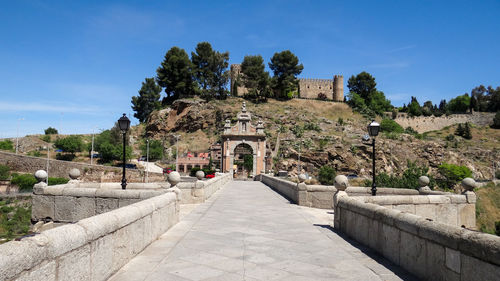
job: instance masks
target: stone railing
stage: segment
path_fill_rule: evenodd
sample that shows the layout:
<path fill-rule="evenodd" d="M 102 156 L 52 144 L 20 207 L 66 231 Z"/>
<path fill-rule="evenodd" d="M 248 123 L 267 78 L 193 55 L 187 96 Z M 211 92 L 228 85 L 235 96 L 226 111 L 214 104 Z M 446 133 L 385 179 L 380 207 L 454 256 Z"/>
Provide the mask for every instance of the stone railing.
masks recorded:
<path fill-rule="evenodd" d="M 32 237 L 25 238 L 19 241 L 13 241 L 0 245 L 0 280 L 105 280 L 171 227 L 178 222 L 178 200 L 175 192 L 168 192 L 161 195 L 124 207 L 98 215 L 83 219 L 75 223 L 61 226 L 43 232 Z"/>
<path fill-rule="evenodd" d="M 213 194 L 227 183 L 233 179 L 232 175 L 228 173 L 223 174 L 221 173 L 217 173 L 216 177 L 206 180 L 202 180 L 204 175 L 202 177 L 201 173 L 196 174 L 200 176 L 197 181 L 191 182 L 182 182 L 177 185 L 181 192 L 180 201 L 181 204 L 186 204 L 201 203 L 213 195 Z"/>
<path fill-rule="evenodd" d="M 107 184 L 85 183 L 78 181 L 79 171 L 72 168 L 70 174 L 71 180 L 66 185 L 48 186 L 43 182 L 47 175 L 45 171 L 36 171 L 35 176 L 39 182 L 34 186 L 33 205 L 33 216 L 35 220 L 48 218 L 64 224 L 54 228 L 48 227 L 31 237 L 26 237 L 18 241 L 13 241 L 0 245 L 0 280 L 106 280 L 120 268 L 152 242 L 178 222 L 181 191 L 177 186 L 181 178 L 177 172 L 173 172 L 168 176 L 169 183 L 136 184 L 135 189 L 122 190 L 119 183 Z M 195 182 L 192 188 L 197 197 L 206 199 L 233 178 L 228 174 L 220 174 L 213 179 Z M 135 186 L 130 184 L 126 188 Z"/>
<path fill-rule="evenodd" d="M 333 209 L 334 207 L 333 197 L 337 190 L 335 186 L 315 185 L 306 185 L 304 182 L 296 183 L 279 178 L 263 174 L 255 176 L 255 180 L 258 180 L 269 186 L 281 194 L 294 203 L 303 206 L 326 209 Z M 378 194 L 383 195 L 418 195 L 419 191 L 410 189 L 394 188 L 378 188 Z M 350 196 L 366 196 L 372 193 L 369 187 L 348 187 L 347 192 Z"/>
<path fill-rule="evenodd" d="M 411 196 L 404 198 L 406 204 L 397 204 L 402 202 L 402 198 L 393 198 L 386 196 L 367 198 L 349 196 L 344 187 L 339 189 L 334 198 L 335 204 L 335 214 L 334 227 L 355 240 L 373 249 L 394 263 L 402 267 L 420 278 L 430 280 L 497 280 L 500 275 L 500 237 L 477 232 L 445 223 L 454 223 L 450 221 L 441 222 L 426 218 L 426 214 L 415 215 L 407 212 L 412 210 L 401 206 L 405 205 L 425 209 L 430 207 L 432 202 L 439 206 L 437 212 L 448 212 L 448 215 L 455 216 L 451 207 L 453 203 L 463 204 L 470 199 L 475 201 L 475 197 L 471 191 L 467 191 L 462 197 L 435 195 Z M 348 186 L 346 177 L 335 180 L 340 183 L 345 182 L 344 186 Z M 463 183 L 468 190 L 472 189 L 470 184 Z M 472 202 L 466 206 L 475 206 Z M 469 211 L 474 215 L 474 208 Z"/>

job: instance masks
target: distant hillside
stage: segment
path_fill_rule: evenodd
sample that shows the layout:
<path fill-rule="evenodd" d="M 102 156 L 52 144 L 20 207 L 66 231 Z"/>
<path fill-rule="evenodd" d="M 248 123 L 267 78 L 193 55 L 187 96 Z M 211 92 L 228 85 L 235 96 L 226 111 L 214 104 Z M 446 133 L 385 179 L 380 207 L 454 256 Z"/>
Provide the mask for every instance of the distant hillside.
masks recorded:
<path fill-rule="evenodd" d="M 302 167 L 306 167 L 309 173 L 315 174 L 321 166 L 328 165 L 334 166 L 338 173 L 353 174 L 368 178 L 371 172 L 371 147 L 361 139 L 366 133 L 366 126 L 371 121 L 352 111 L 350 107 L 343 103 L 296 99 L 285 101 L 270 100 L 267 103 L 253 104 L 247 101 L 247 107 L 255 124 L 260 118 L 264 121 L 269 149 L 275 152 L 274 156 L 276 168 L 287 170 L 292 174 L 296 173 L 298 164 L 299 142 L 301 143 L 301 157 Z M 380 171 L 397 174 L 404 171 L 408 160 L 429 166 L 432 173 L 437 173 L 437 166 L 444 162 L 465 165 L 472 170 L 476 179 L 492 179 L 492 162 L 500 158 L 500 131 L 487 127 L 473 126 L 472 133 L 473 137 L 470 141 L 457 136 L 452 139 L 446 137 L 454 132 L 456 125 L 451 125 L 442 130 L 429 132 L 422 135 L 420 139 L 413 135 L 405 134 L 381 134 L 377 139 L 377 166 Z M 174 134 L 180 134 L 179 151 L 206 151 L 212 143 L 216 142 L 226 119 L 232 120 L 233 124 L 244 100 L 240 98 L 230 98 L 226 100 L 206 102 L 199 99 L 185 99 L 175 101 L 171 107 L 153 112 L 144 128 L 144 133 L 154 139 L 167 140 L 167 144 L 174 145 Z M 279 139 L 279 150 L 275 150 Z"/>

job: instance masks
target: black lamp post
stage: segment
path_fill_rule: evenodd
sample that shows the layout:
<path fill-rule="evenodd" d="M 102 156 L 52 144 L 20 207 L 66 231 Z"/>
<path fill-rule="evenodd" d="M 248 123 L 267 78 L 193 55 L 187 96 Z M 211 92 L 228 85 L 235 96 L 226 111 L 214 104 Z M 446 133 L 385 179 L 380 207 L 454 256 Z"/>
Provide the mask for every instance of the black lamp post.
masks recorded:
<path fill-rule="evenodd" d="M 121 185 L 124 190 L 126 189 L 126 184 L 127 186 L 126 179 L 126 171 L 125 167 L 126 151 L 126 134 L 129 129 L 130 125 L 130 120 L 127 118 L 125 112 L 121 118 L 119 118 L 118 123 L 119 127 L 122 132 L 123 136 L 123 164 L 122 181 Z"/>
<path fill-rule="evenodd" d="M 380 130 L 380 124 L 376 122 L 373 120 L 367 127 L 369 135 L 371 136 L 372 140 L 373 152 L 372 157 L 373 169 L 372 167 L 373 176 L 371 192 L 372 192 L 372 196 L 376 196 L 376 190 L 377 192 L 375 180 L 376 181 L 375 161 L 375 138 L 378 134 Z"/>

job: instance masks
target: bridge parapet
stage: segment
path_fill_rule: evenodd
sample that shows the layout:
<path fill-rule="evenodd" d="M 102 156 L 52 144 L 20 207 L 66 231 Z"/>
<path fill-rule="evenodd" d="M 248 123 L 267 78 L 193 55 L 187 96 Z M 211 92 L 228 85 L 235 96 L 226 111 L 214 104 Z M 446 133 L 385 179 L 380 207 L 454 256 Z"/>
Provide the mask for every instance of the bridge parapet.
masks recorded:
<path fill-rule="evenodd" d="M 37 178 L 40 182 L 34 187 L 32 216 L 36 219 L 50 219 L 57 222 L 68 223 L 25 238 L 0 245 L 0 280 L 106 280 L 127 262 L 179 221 L 179 204 L 183 194 L 176 188 L 165 182 L 144 184 L 126 185 L 135 189 L 122 190 L 119 183 L 84 183 L 74 179 L 64 185 L 48 186 L 43 182 L 43 178 Z M 228 174 L 219 174 L 213 179 L 195 182 L 189 186 L 189 191 L 195 193 L 198 201 L 205 200 L 233 178 Z"/>
<path fill-rule="evenodd" d="M 98 215 L 83 219 L 73 224 L 68 224 L 45 231 L 32 237 L 25 238 L 19 241 L 13 241 L 0 245 L 0 280 L 105 280 L 153 241 L 178 222 L 178 202 L 175 192 L 169 192 L 161 195 Z"/>

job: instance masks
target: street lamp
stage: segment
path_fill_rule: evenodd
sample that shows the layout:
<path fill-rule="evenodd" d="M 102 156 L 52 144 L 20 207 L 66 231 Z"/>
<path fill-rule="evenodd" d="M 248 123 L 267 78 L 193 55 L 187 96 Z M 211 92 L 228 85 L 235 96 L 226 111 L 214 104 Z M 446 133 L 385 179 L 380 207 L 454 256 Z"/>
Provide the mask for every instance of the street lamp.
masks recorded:
<path fill-rule="evenodd" d="M 126 189 L 126 184 L 127 186 L 125 174 L 126 172 L 125 166 L 126 150 L 125 144 L 126 146 L 126 134 L 129 129 L 130 125 L 130 120 L 127 118 L 125 113 L 123 113 L 123 116 L 119 118 L 118 123 L 119 127 L 122 132 L 123 136 L 123 164 L 122 181 L 121 185 L 124 190 Z"/>
<path fill-rule="evenodd" d="M 372 192 L 372 196 L 376 196 L 376 191 L 377 191 L 375 182 L 376 178 L 375 165 L 375 139 L 378 134 L 380 130 L 380 124 L 372 120 L 372 122 L 368 125 L 367 129 L 369 134 L 372 138 L 372 142 L 373 150 L 372 157 L 373 169 L 372 167 L 373 176 L 371 192 Z"/>

